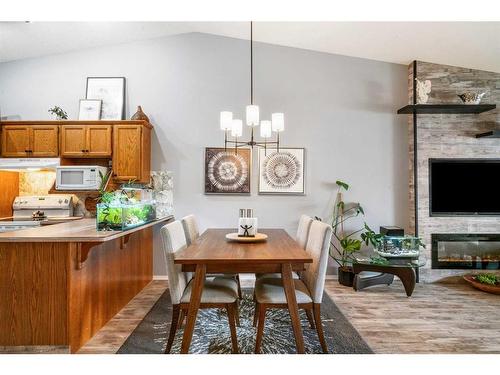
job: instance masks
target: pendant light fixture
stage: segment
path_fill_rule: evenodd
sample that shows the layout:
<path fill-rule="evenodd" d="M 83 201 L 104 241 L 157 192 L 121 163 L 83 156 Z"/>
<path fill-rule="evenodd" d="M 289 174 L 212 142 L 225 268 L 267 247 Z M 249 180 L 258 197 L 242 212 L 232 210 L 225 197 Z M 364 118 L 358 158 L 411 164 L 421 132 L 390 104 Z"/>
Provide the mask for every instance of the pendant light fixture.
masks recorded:
<path fill-rule="evenodd" d="M 253 147 L 255 146 L 262 147 L 267 150 L 268 145 L 274 145 L 279 153 L 280 138 L 280 132 L 284 131 L 284 113 L 273 113 L 270 120 L 264 120 L 260 121 L 260 113 L 259 106 L 254 104 L 253 94 L 253 22 L 250 22 L 250 105 L 246 105 L 246 124 L 251 130 L 250 140 L 246 141 L 238 139 L 243 136 L 243 121 L 240 119 L 234 119 L 232 111 L 224 111 L 220 112 L 220 129 L 224 131 L 225 136 L 224 141 L 224 147 L 227 152 L 228 145 L 234 147 L 235 153 L 240 147 L 249 146 Z M 254 128 L 260 125 L 260 137 L 264 140 L 260 141 L 256 141 L 254 135 Z M 273 132 L 276 133 L 276 141 L 270 141 Z"/>

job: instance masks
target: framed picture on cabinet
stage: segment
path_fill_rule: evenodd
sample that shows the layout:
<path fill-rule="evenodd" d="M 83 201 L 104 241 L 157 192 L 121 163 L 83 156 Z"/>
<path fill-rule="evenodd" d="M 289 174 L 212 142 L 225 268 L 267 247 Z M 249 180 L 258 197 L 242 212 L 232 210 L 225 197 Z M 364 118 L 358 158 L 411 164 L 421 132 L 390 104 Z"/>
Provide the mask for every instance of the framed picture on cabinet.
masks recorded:
<path fill-rule="evenodd" d="M 125 77 L 87 77 L 86 94 L 86 99 L 102 100 L 101 115 L 101 120 L 123 120 L 125 117 Z"/>
<path fill-rule="evenodd" d="M 205 148 L 205 194 L 250 194 L 251 157 L 251 150 L 247 148 L 239 148 L 236 154 L 233 149 L 224 150 L 224 148 Z"/>
<path fill-rule="evenodd" d="M 101 114 L 102 100 L 98 99 L 81 99 L 79 105 L 79 111 L 78 120 L 100 120 Z"/>
<path fill-rule="evenodd" d="M 305 195 L 305 148 L 280 148 L 279 152 L 275 149 L 259 149 L 259 183 L 258 194 L 264 194 L 291 195 Z"/>

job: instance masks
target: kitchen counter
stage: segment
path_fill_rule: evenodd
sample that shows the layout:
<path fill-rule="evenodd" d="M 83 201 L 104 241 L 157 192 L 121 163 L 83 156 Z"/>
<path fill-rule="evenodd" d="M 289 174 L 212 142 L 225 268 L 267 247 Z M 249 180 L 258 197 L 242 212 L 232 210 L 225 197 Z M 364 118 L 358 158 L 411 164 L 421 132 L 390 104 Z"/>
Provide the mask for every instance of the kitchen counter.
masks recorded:
<path fill-rule="evenodd" d="M 0 233 L 0 242 L 96 242 L 104 242 L 113 240 L 161 223 L 171 220 L 174 216 L 167 216 L 167 217 L 155 220 L 149 223 L 123 231 L 96 231 L 96 218 L 85 218 L 75 221 L 43 226 L 16 231 Z"/>
<path fill-rule="evenodd" d="M 37 347 L 64 347 L 74 354 L 153 279 L 153 243 L 159 235 L 158 229 L 167 222 L 172 221 L 174 217 L 167 217 L 124 231 L 97 231 L 95 219 L 85 219 L 15 231 L 0 233 L 0 321 L 0 352 L 28 352 Z"/>

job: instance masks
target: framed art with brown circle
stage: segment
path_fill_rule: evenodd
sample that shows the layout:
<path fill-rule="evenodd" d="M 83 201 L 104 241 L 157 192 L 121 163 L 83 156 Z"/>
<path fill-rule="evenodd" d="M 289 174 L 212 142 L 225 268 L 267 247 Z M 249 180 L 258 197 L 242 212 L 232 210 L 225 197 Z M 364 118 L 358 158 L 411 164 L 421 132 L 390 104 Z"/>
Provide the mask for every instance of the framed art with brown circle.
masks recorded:
<path fill-rule="evenodd" d="M 205 194 L 250 194 L 251 156 L 251 150 L 247 148 L 240 148 L 237 152 L 232 148 L 228 148 L 225 152 L 224 148 L 207 148 L 205 150 Z"/>
<path fill-rule="evenodd" d="M 305 195 L 305 148 L 280 148 L 279 152 L 275 149 L 259 149 L 259 194 Z"/>

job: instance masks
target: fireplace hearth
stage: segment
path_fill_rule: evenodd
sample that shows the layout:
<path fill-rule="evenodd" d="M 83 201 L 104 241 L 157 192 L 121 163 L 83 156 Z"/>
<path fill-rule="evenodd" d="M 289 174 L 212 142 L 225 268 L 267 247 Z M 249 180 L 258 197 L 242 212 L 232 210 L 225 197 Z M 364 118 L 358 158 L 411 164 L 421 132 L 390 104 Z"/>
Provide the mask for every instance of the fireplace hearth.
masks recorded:
<path fill-rule="evenodd" d="M 431 250 L 432 260 L 432 269 L 486 269 L 495 270 L 500 269 L 500 234 L 470 234 L 452 234 L 432 234 L 431 237 L 432 246 Z"/>

